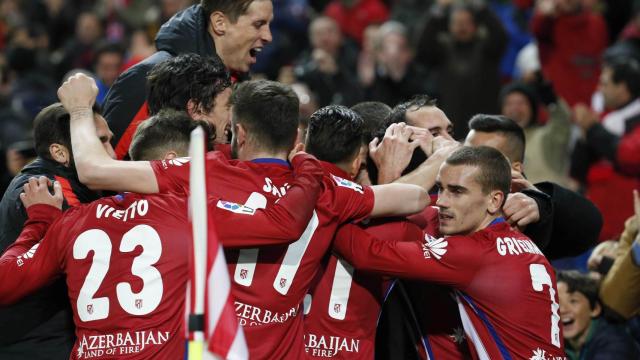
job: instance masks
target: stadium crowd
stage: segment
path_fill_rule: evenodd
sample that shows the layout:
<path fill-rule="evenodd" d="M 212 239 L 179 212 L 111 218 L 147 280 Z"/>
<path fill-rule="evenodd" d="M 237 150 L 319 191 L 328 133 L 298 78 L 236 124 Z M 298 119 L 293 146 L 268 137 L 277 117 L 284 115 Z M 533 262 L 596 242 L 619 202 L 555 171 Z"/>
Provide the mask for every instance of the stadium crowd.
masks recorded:
<path fill-rule="evenodd" d="M 235 359 L 640 359 L 640 1 L 618 0 L 4 0 L 0 6 L 0 144 L 3 172 L 0 181 L 0 359 L 186 359 L 188 328 L 201 327 L 208 342 L 206 356 Z M 204 131 L 208 238 L 205 315 L 187 316 L 193 305 L 191 198 L 189 146 L 194 128 Z"/>

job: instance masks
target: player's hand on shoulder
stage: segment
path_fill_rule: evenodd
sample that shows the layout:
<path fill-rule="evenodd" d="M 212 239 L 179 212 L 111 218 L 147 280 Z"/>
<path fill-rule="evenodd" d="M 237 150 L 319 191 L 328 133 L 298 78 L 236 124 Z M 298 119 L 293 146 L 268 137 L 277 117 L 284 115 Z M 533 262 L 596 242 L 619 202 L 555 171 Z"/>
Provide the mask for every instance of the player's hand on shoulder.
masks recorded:
<path fill-rule="evenodd" d="M 58 90 L 57 94 L 61 102 L 65 108 L 70 113 L 80 109 L 91 109 L 99 92 L 94 79 L 81 73 L 77 73 L 66 80 Z"/>
<path fill-rule="evenodd" d="M 540 220 L 540 215 L 538 205 L 534 199 L 522 193 L 510 193 L 507 197 L 503 210 L 505 217 L 509 224 L 518 227 L 518 229 L 522 230 L 528 225 L 536 222 Z"/>
<path fill-rule="evenodd" d="M 303 174 L 312 175 L 318 178 L 324 177 L 324 171 L 320 162 L 313 155 L 309 154 L 304 151 L 304 144 L 298 143 L 289 154 L 288 158 L 293 168 L 293 171 L 295 175 Z"/>
<path fill-rule="evenodd" d="M 20 194 L 20 198 L 26 208 L 38 204 L 43 204 L 53 206 L 59 209 L 62 209 L 63 199 L 62 189 L 60 183 L 56 181 L 53 184 L 53 194 L 50 193 L 49 188 L 51 182 L 46 176 L 41 176 L 37 178 L 33 177 L 29 178 L 28 182 L 24 184 L 23 188 L 24 192 Z"/>

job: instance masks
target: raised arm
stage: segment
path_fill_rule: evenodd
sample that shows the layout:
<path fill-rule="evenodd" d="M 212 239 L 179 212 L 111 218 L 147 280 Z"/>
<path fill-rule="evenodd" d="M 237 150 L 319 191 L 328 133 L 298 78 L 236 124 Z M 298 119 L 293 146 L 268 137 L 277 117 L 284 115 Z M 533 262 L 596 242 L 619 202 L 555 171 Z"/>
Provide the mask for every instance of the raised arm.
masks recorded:
<path fill-rule="evenodd" d="M 92 109 L 97 93 L 97 88 L 93 79 L 83 74 L 76 74 L 68 79 L 58 90 L 58 97 L 65 108 L 70 114 L 71 139 L 75 164 L 80 181 L 88 187 L 95 190 L 129 191 L 140 193 L 158 193 L 158 186 L 154 172 L 148 161 L 119 161 L 111 158 L 101 145 L 96 135 Z"/>
<path fill-rule="evenodd" d="M 62 198 L 62 190 L 60 184 L 54 183 L 55 195 L 50 195 L 48 188 L 48 180 L 45 176 L 38 179 L 32 178 L 24 185 L 25 193 L 21 194 L 21 199 L 26 207 L 29 218 L 16 242 L 5 251 L 0 260 L 0 305 L 6 305 L 11 304 L 50 282 L 58 275 L 59 271 L 56 252 L 51 250 L 52 240 L 42 240 L 47 230 L 54 221 L 61 216 Z"/>
<path fill-rule="evenodd" d="M 300 153 L 291 160 L 293 168 L 295 179 L 285 196 L 265 209 L 255 209 L 242 205 L 243 213 L 226 210 L 224 206 L 224 202 L 220 201 L 214 207 L 214 218 L 219 223 L 224 223 L 224 226 L 218 226 L 218 233 L 222 244 L 226 247 L 249 247 L 285 244 L 298 240 L 307 228 L 319 196 L 323 188 L 322 182 L 324 175 L 324 171 L 319 161 L 309 154 Z"/>

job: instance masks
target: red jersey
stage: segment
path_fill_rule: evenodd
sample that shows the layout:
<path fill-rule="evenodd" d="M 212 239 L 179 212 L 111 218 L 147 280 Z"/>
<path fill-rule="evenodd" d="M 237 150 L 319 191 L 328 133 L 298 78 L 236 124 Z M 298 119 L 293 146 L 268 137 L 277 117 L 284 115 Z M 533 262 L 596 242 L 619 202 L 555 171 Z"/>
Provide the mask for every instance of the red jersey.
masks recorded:
<path fill-rule="evenodd" d="M 300 306 L 319 267 L 321 260 L 328 250 L 338 225 L 351 221 L 358 221 L 368 217 L 373 208 L 374 196 L 372 190 L 328 173 L 323 182 L 324 189 L 317 202 L 312 217 L 300 239 L 287 246 L 283 245 L 241 250 L 225 250 L 232 281 L 232 293 L 236 300 L 236 313 L 244 330 L 251 358 L 265 358 L 274 359 L 287 358 L 298 359 L 304 357 L 303 325 Z M 256 159 L 250 162 L 227 160 L 216 152 L 207 154 L 208 191 L 229 200 L 253 208 L 268 208 L 286 194 L 294 178 L 287 162 L 279 159 Z M 188 167 L 164 162 L 151 162 L 161 191 L 171 191 L 183 189 L 188 182 Z M 332 171 L 334 165 L 322 163 Z M 225 227 L 224 222 L 217 227 Z"/>
<path fill-rule="evenodd" d="M 0 276 L 3 285 L 0 294 L 3 303 L 14 301 L 65 273 L 77 336 L 70 359 L 103 359 L 116 357 L 126 359 L 149 359 L 159 352 L 168 358 L 181 358 L 184 353 L 184 304 L 188 270 L 190 225 L 187 220 L 186 201 L 171 195 L 142 196 L 135 194 L 101 199 L 89 204 L 69 209 L 63 217 L 54 222 L 40 243 L 41 234 L 27 229 L 15 244 L 3 255 Z M 49 205 L 31 206 L 28 211 L 31 219 L 45 218 L 56 212 Z"/>
<path fill-rule="evenodd" d="M 331 255 L 321 271 L 317 274 L 311 289 L 304 302 L 305 344 L 307 354 L 312 358 L 359 359 L 374 359 L 376 327 L 384 298 L 392 281 L 379 274 L 363 272 L 355 269 L 345 260 L 339 256 Z M 406 221 L 385 222 L 366 226 L 367 232 L 384 241 L 402 241 L 407 239 L 405 233 L 411 233 L 407 228 L 416 226 Z"/>
<path fill-rule="evenodd" d="M 347 232 L 347 236 L 336 237 L 334 248 L 358 269 L 381 272 L 400 277 L 426 281 L 449 286 L 455 290 L 454 294 L 464 329 L 473 357 L 479 359 L 545 358 L 550 359 L 564 359 L 563 340 L 559 325 L 559 309 L 555 277 L 553 270 L 544 256 L 534 243 L 524 235 L 512 229 L 504 222 L 495 222 L 486 228 L 467 236 L 450 236 L 438 239 L 422 233 L 416 235 L 416 240 L 412 242 L 384 242 L 370 236 L 354 226 L 344 227 L 339 230 Z"/>

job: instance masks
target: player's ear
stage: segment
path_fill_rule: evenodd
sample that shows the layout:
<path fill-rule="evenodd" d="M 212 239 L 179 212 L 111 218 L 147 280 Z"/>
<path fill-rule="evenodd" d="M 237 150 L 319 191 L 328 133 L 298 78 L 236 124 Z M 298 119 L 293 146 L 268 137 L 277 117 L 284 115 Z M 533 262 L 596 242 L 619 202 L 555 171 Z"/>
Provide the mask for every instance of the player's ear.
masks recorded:
<path fill-rule="evenodd" d="M 236 142 L 238 146 L 243 145 L 247 140 L 247 134 L 245 129 L 243 125 L 237 122 L 234 126 L 236 137 Z"/>
<path fill-rule="evenodd" d="M 500 211 L 503 203 L 506 196 L 502 191 L 496 190 L 492 190 L 494 191 L 491 191 L 488 197 L 488 202 L 487 211 L 492 215 L 494 215 Z"/>
<path fill-rule="evenodd" d="M 595 305 L 592 310 L 590 314 L 592 318 L 596 318 L 596 317 L 600 316 L 602 308 L 598 302 L 597 301 Z"/>
<path fill-rule="evenodd" d="M 69 166 L 71 162 L 71 154 L 69 150 L 66 146 L 60 144 L 54 143 L 49 146 L 49 153 L 52 159 L 57 162 L 65 166 Z"/>
<path fill-rule="evenodd" d="M 350 174 L 352 178 L 357 178 L 355 177 L 359 174 L 361 163 L 362 165 L 362 159 L 358 154 L 353 160 L 350 167 L 350 171 L 349 174 Z"/>
<path fill-rule="evenodd" d="M 522 174 L 524 171 L 524 166 L 522 162 L 516 161 L 511 164 L 512 169 Z"/>
<path fill-rule="evenodd" d="M 167 152 L 166 152 L 163 157 L 163 160 L 169 160 L 174 159 L 178 157 L 179 157 L 177 153 L 175 151 L 171 150 Z"/>
<path fill-rule="evenodd" d="M 194 120 L 198 120 L 196 116 L 200 113 L 199 108 L 194 101 L 190 99 L 187 103 L 186 110 L 190 118 L 192 118 Z"/>
<path fill-rule="evenodd" d="M 220 11 L 215 11 L 209 16 L 210 23 L 210 27 L 214 34 L 218 36 L 222 36 L 226 33 L 227 27 L 228 19 L 224 13 Z"/>

